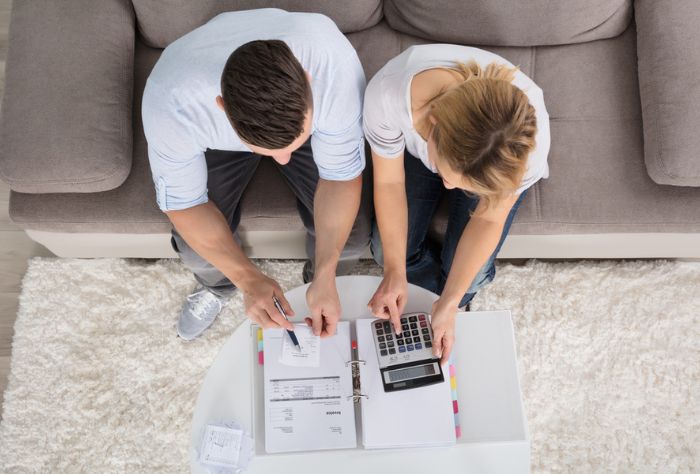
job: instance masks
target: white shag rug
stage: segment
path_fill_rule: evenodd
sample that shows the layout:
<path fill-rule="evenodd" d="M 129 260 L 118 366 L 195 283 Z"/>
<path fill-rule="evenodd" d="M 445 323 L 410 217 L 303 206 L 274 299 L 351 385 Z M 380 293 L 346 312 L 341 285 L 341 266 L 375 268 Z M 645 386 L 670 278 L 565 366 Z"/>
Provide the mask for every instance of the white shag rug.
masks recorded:
<path fill-rule="evenodd" d="M 25 276 L 16 323 L 9 382 L 0 429 L 0 467 L 5 472 L 188 472 L 188 447 L 191 416 L 202 379 L 225 340 L 242 320 L 241 297 L 235 298 L 210 330 L 195 342 L 185 343 L 175 336 L 174 327 L 183 298 L 194 286 L 193 278 L 177 261 L 33 259 Z M 533 472 L 700 472 L 700 262 L 629 262 L 529 263 L 524 266 L 500 265 L 495 283 L 477 296 L 472 309 L 511 309 L 515 326 L 522 390 L 530 427 Z M 301 261 L 260 261 L 261 267 L 287 290 L 301 284 Z M 359 272 L 377 274 L 379 269 L 365 262 Z"/>

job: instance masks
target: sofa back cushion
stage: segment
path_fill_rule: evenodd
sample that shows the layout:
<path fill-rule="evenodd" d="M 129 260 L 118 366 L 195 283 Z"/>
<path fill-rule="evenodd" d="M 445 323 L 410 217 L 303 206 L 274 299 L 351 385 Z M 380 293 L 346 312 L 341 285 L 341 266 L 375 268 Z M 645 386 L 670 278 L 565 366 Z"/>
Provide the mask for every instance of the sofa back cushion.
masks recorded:
<path fill-rule="evenodd" d="M 163 48 L 190 31 L 202 25 L 221 12 L 275 7 L 290 11 L 321 13 L 331 18 L 343 33 L 358 31 L 375 25 L 382 19 L 382 0 L 201 0 L 197 1 L 187 0 L 133 0 L 139 29 L 144 42 L 150 46 Z"/>
<path fill-rule="evenodd" d="M 385 0 L 384 14 L 390 26 L 399 31 L 435 41 L 472 45 L 519 46 L 554 45 L 577 43 L 613 37 L 622 33 L 630 23 L 632 15 L 632 0 L 410 0 Z"/>

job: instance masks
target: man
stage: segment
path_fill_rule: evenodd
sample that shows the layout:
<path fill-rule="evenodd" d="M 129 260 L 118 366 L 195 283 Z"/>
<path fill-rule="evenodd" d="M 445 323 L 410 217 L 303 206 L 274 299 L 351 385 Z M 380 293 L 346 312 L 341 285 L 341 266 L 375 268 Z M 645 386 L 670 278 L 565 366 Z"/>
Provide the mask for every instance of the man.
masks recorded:
<path fill-rule="evenodd" d="M 365 77 L 355 51 L 331 20 L 319 14 L 291 13 L 276 8 L 224 13 L 167 46 L 151 73 L 144 92 L 142 114 L 158 204 L 174 225 L 172 244 L 201 286 L 185 300 L 178 324 L 178 335 L 191 341 L 210 326 L 236 287 L 243 292 L 247 317 L 262 326 L 292 328 L 272 303 L 275 296 L 289 315 L 294 315 L 278 283 L 264 275 L 243 253 L 235 232 L 240 220 L 239 200 L 262 158 L 273 160 L 297 198 L 297 206 L 307 231 L 307 250 L 310 260 L 304 267 L 304 281 L 312 281 L 306 295 L 311 317 L 306 319 L 317 335 L 333 335 L 341 312 L 334 275 L 348 272 L 366 248 L 370 231 L 370 206 L 363 200 L 361 207 L 362 173 L 365 163 L 361 116 Z"/>

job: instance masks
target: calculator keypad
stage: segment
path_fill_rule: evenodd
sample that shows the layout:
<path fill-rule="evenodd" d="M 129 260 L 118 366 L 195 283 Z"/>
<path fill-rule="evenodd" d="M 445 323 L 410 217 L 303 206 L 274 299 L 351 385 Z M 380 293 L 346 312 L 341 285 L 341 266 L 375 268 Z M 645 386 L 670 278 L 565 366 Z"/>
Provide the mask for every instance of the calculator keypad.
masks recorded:
<path fill-rule="evenodd" d="M 423 313 L 412 313 L 401 317 L 402 334 L 395 334 L 391 322 L 382 320 L 375 321 L 372 326 L 379 357 L 380 367 L 384 367 L 405 362 L 432 358 L 432 332 L 427 315 Z"/>

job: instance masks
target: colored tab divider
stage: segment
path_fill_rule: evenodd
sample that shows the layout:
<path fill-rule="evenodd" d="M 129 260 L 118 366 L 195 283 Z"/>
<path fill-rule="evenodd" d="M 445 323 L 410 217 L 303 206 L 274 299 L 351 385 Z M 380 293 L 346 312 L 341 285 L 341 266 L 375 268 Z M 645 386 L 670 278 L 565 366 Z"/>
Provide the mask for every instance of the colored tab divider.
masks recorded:
<path fill-rule="evenodd" d="M 263 339 L 263 332 L 262 328 L 258 328 L 257 333 L 257 338 L 258 360 L 258 364 L 263 366 L 264 362 Z"/>
<path fill-rule="evenodd" d="M 459 417 L 459 410 L 457 392 L 456 371 L 453 359 L 450 356 L 449 366 L 450 388 L 451 386 L 452 401 L 454 417 L 455 431 L 456 437 L 458 440 L 461 436 L 461 429 Z"/>

